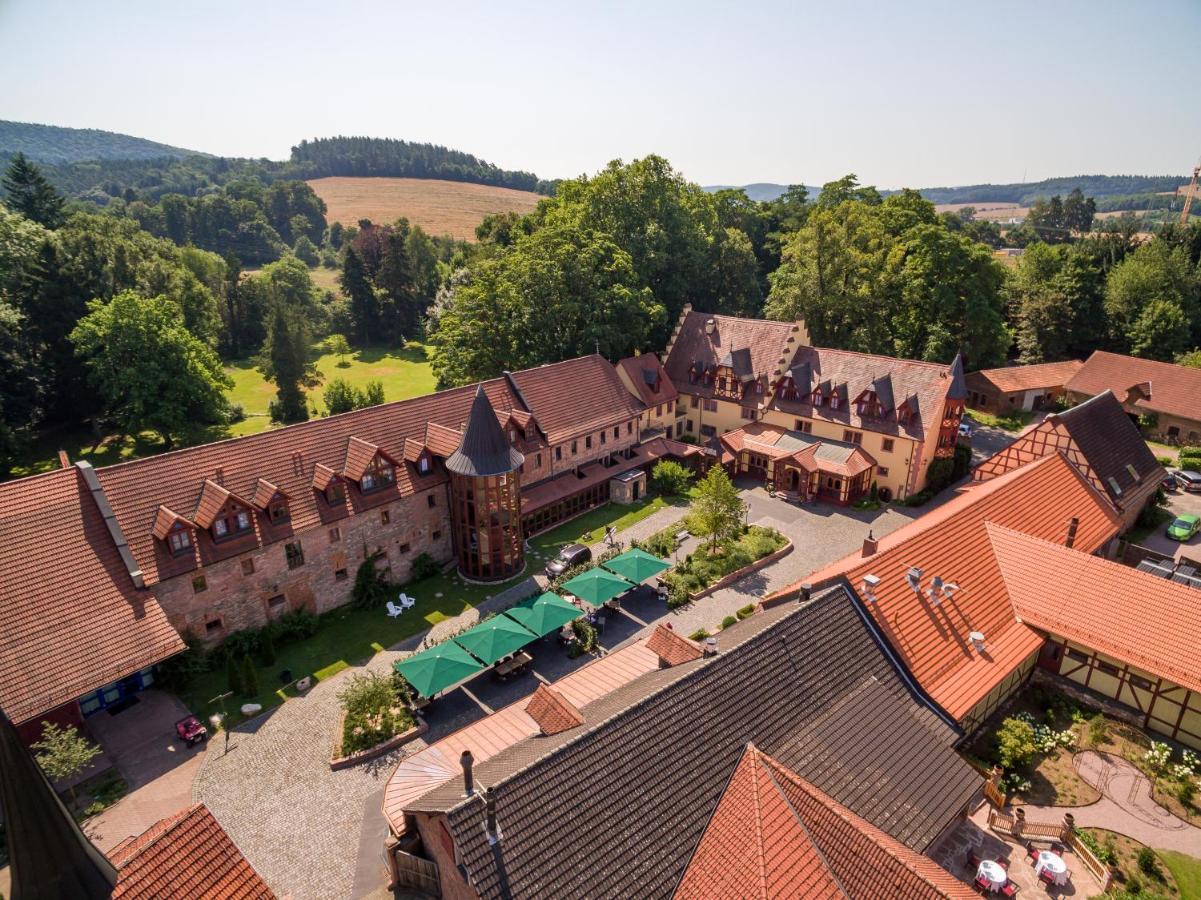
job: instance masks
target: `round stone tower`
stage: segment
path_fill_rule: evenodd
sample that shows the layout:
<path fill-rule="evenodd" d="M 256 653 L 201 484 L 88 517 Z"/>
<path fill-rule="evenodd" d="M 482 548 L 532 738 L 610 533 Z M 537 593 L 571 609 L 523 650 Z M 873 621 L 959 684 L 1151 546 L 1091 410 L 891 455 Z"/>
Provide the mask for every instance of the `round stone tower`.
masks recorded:
<path fill-rule="evenodd" d="M 446 459 L 445 466 L 450 475 L 450 496 L 453 538 L 460 572 L 466 578 L 483 581 L 506 580 L 523 570 L 524 562 L 520 507 L 520 468 L 524 461 L 523 454 L 510 446 L 481 385 L 475 395 L 466 429 L 458 449 Z"/>

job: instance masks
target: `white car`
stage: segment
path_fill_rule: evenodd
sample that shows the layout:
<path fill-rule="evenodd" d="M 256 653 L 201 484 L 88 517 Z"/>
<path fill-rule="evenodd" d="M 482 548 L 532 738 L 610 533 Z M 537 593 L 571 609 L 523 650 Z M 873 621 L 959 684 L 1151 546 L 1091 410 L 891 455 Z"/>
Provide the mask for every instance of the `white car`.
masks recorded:
<path fill-rule="evenodd" d="M 971 439 L 973 431 L 971 425 L 966 422 L 961 422 L 958 429 L 959 437 Z"/>

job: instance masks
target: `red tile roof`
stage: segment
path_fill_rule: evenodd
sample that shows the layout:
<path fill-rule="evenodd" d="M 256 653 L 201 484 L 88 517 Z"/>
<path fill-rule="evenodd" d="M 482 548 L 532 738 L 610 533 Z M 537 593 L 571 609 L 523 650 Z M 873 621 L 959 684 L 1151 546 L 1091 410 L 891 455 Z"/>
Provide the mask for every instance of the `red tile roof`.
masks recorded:
<path fill-rule="evenodd" d="M 625 373 L 644 404 L 650 408 L 678 398 L 678 392 L 657 356 L 651 352 L 622 359 L 616 364 Z"/>
<path fill-rule="evenodd" d="M 256 484 L 255 491 L 252 498 L 254 505 L 261 509 L 266 510 L 268 506 L 277 496 L 287 499 L 287 495 L 283 492 L 276 485 L 264 478 L 260 478 Z"/>
<path fill-rule="evenodd" d="M 1108 389 L 1113 391 L 1118 400 L 1126 404 L 1129 390 L 1138 387 L 1132 400 L 1135 407 L 1201 422 L 1201 369 L 1100 351 L 1095 351 L 1066 385 L 1067 390 L 1081 394 L 1096 395 Z M 1144 395 L 1149 384 L 1149 397 Z"/>
<path fill-rule="evenodd" d="M 903 845 L 749 743 L 735 769 L 676 890 L 676 900 L 707 900 L 714 897 L 764 898 L 851 898 L 855 900 L 932 900 L 975 897 L 973 891 L 927 857 Z"/>
<path fill-rule="evenodd" d="M 583 724 L 584 720 L 579 710 L 564 698 L 562 694 L 545 684 L 541 684 L 530 699 L 525 708 L 526 713 L 537 723 L 542 733 L 546 735 L 554 735 Z"/>
<path fill-rule="evenodd" d="M 991 384 L 993 388 L 1002 393 L 1011 393 L 1029 390 L 1063 387 L 1085 364 L 1078 360 L 1065 361 L 979 370 L 968 375 L 968 379 L 981 378 Z"/>
<path fill-rule="evenodd" d="M 559 443 L 577 434 L 586 434 L 640 416 L 642 407 L 622 384 L 613 366 L 597 354 L 512 373 L 509 377 L 516 386 L 524 402 L 551 444 Z M 519 403 L 512 403 L 511 408 L 519 408 Z"/>
<path fill-rule="evenodd" d="M 0 484 L 0 632 L 0 705 L 15 723 L 25 721 L 182 650 L 185 646 L 150 592 L 135 588 L 99 509 L 75 467 Z"/>
<path fill-rule="evenodd" d="M 210 479 L 206 479 L 203 483 L 193 517 L 193 521 L 202 528 L 210 528 L 226 503 L 231 497 L 248 508 L 251 504 L 231 492 L 223 486 Z"/>
<path fill-rule="evenodd" d="M 919 684 L 953 717 L 960 719 L 1042 643 L 1042 638 L 1017 619 L 989 539 L 987 522 L 1013 528 L 1049 540 L 1064 541 L 1071 516 L 1080 519 L 1074 546 L 1090 554 L 1108 542 L 1118 531 L 1121 524 L 1108 503 L 1062 455 L 1054 454 L 982 484 L 950 500 L 878 542 L 878 552 L 865 558 L 859 552 L 812 574 L 806 581 L 818 583 L 844 575 L 863 598 L 863 577 L 871 574 L 881 579 L 874 590 L 875 601 L 864 604 L 891 645 L 900 653 Z M 927 593 L 935 575 L 959 589 L 936 602 Z M 922 570 L 920 597 L 910 588 L 906 574 L 912 566 Z M 985 634 L 986 652 L 976 651 L 968 637 L 974 631 Z"/>
<path fill-rule="evenodd" d="M 828 439 L 818 438 L 763 422 L 756 422 L 721 435 L 720 442 L 727 449 L 736 454 L 744 449 L 775 459 L 792 458 L 808 472 L 819 471 L 853 477 L 877 465 L 875 459 L 860 446 Z"/>
<path fill-rule="evenodd" d="M 342 472 L 347 477 L 356 481 L 361 480 L 369 467 L 381 452 L 380 447 L 356 437 L 351 437 L 348 442 Z"/>
<path fill-rule="evenodd" d="M 647 648 L 658 655 L 662 665 L 671 666 L 701 658 L 703 651 L 702 647 L 696 642 L 686 638 L 660 622 L 647 639 Z"/>
<path fill-rule="evenodd" d="M 1201 607 L 1196 589 L 990 523 L 987 529 L 1007 592 L 1019 617 L 1030 626 L 1072 640 L 1189 689 L 1201 693 Z"/>
<path fill-rule="evenodd" d="M 247 861 L 224 830 L 203 804 L 197 804 L 176 815 L 160 821 L 141 835 L 126 841 L 113 850 L 109 857 L 118 870 L 118 880 L 112 895 L 113 900 L 198 900 L 204 898 L 231 900 L 271 900 L 276 896 Z"/>
<path fill-rule="evenodd" d="M 160 540 L 165 540 L 173 527 L 179 522 L 191 527 L 192 523 L 185 517 L 164 506 L 160 506 L 157 511 L 152 532 L 154 536 Z"/>

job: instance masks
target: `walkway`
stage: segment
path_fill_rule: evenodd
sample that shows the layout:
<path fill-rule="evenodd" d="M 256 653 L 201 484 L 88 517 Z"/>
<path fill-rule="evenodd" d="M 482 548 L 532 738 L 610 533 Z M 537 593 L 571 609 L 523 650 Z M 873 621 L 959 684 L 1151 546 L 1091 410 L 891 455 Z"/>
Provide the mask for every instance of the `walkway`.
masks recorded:
<path fill-rule="evenodd" d="M 1074 764 L 1080 777 L 1103 795 L 1096 803 L 1080 807 L 1026 805 L 1027 818 L 1032 821 L 1060 821 L 1064 813 L 1073 813 L 1077 827 L 1099 828 L 1118 832 L 1156 849 L 1177 851 L 1196 857 L 1201 857 L 1201 829 L 1181 820 L 1153 800 L 1151 782 L 1135 765 L 1117 755 L 1093 751 L 1083 751 L 1074 757 Z"/>

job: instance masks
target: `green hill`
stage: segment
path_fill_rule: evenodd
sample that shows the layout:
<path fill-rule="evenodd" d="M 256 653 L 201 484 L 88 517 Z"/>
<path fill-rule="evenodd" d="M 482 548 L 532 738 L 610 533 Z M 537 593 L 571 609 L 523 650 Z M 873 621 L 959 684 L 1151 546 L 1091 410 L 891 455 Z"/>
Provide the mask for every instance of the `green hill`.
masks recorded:
<path fill-rule="evenodd" d="M 21 152 L 30 159 L 43 163 L 61 164 L 90 160 L 143 160 L 186 157 L 205 154 L 127 135 L 93 129 L 80 129 L 38 124 L 0 121 L 0 160 Z"/>

